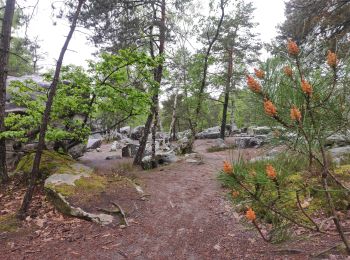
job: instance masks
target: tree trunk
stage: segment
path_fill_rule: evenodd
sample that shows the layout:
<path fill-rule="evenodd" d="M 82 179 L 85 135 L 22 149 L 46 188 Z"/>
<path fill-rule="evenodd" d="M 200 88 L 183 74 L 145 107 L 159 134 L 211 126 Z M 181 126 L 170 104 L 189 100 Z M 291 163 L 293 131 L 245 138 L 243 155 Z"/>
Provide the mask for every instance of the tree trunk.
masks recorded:
<path fill-rule="evenodd" d="M 179 91 L 179 87 L 177 87 L 176 90 L 175 94 L 174 101 L 172 109 L 172 118 L 170 126 L 169 134 L 170 140 L 175 140 L 176 135 L 175 131 L 176 113 L 178 98 Z"/>
<path fill-rule="evenodd" d="M 140 142 L 140 146 L 135 157 L 133 164 L 136 165 L 141 165 L 142 159 L 146 146 L 150 129 L 152 122 L 153 117 L 154 119 L 153 126 L 152 130 L 156 130 L 158 118 L 159 96 L 159 91 L 163 74 L 163 62 L 161 62 L 155 70 L 154 73 L 154 80 L 158 83 L 155 88 L 154 93 L 152 97 L 152 104 L 150 109 L 150 113 L 148 117 L 145 125 L 144 134 Z M 165 14 L 166 9 L 165 0 L 162 0 L 161 5 L 161 17 L 159 25 L 159 51 L 158 56 L 162 56 L 164 54 L 165 40 L 166 35 Z M 155 133 L 152 132 L 152 146 L 155 145 Z M 153 43 L 152 38 L 150 43 L 151 49 L 151 54 L 153 57 Z M 152 158 L 153 160 L 155 157 L 155 153 L 152 147 Z"/>
<path fill-rule="evenodd" d="M 32 199 L 33 194 L 38 175 L 41 158 L 45 144 L 45 137 L 47 129 L 50 119 L 50 115 L 52 106 L 56 92 L 63 60 L 64 56 L 69 44 L 75 30 L 78 18 L 83 4 L 86 0 L 79 0 L 77 8 L 73 17 L 72 22 L 69 33 L 62 48 L 57 62 L 53 80 L 51 84 L 49 93 L 48 98 L 43 116 L 41 125 L 40 129 L 38 146 L 36 152 L 30 177 L 30 181 L 20 209 L 17 215 L 17 218 L 24 219 Z"/>
<path fill-rule="evenodd" d="M 233 70 L 233 59 L 232 54 L 233 56 L 233 51 L 231 47 L 227 52 L 228 56 L 227 71 L 227 76 L 225 90 L 225 94 L 223 108 L 222 121 L 221 126 L 220 137 L 223 139 L 225 139 L 225 134 L 227 118 L 227 114 L 229 99 L 230 90 L 232 74 Z"/>
<path fill-rule="evenodd" d="M 8 65 L 10 44 L 11 38 L 11 30 L 14 13 L 15 7 L 15 0 L 7 0 L 6 3 L 3 19 L 1 33 L 1 40 L 0 71 L 0 133 L 2 133 L 6 130 L 5 127 L 5 116 L 6 94 L 6 83 L 8 71 Z M 0 139 L 0 177 L 3 183 L 8 182 L 8 178 L 6 161 L 6 141 L 4 137 Z"/>
<path fill-rule="evenodd" d="M 200 87 L 198 96 L 198 100 L 195 113 L 195 122 L 193 122 L 193 125 L 191 130 L 192 132 L 192 138 L 191 143 L 193 144 L 197 130 L 197 126 L 201 110 L 202 102 L 206 84 L 207 75 L 209 58 L 211 53 L 211 50 L 214 44 L 218 38 L 220 30 L 224 17 L 224 4 L 225 6 L 224 0 L 221 0 L 220 5 L 221 10 L 221 14 L 219 22 L 217 26 L 215 34 L 211 41 L 209 43 L 204 59 L 203 74 Z"/>

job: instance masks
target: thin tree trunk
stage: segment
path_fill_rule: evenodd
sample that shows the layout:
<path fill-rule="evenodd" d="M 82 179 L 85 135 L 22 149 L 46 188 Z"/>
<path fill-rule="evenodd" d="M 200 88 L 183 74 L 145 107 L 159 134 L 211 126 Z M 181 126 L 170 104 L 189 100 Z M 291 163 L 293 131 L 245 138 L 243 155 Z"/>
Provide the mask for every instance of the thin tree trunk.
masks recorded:
<path fill-rule="evenodd" d="M 6 95 L 6 83 L 8 71 L 8 67 L 9 53 L 11 37 L 11 30 L 15 7 L 15 0 L 7 0 L 4 13 L 2 24 L 1 35 L 1 40 L 0 71 L 0 133 L 2 133 L 6 130 L 5 127 L 5 117 Z M 9 180 L 7 171 L 6 158 L 6 141 L 4 137 L 0 139 L 0 177 L 3 183 L 5 183 Z"/>
<path fill-rule="evenodd" d="M 136 165 L 140 165 L 142 161 L 143 156 L 147 142 L 150 129 L 152 123 L 152 119 L 155 118 L 154 125 L 152 129 L 156 129 L 158 118 L 159 96 L 159 91 L 163 74 L 163 63 L 162 61 L 154 71 L 154 79 L 158 84 L 156 88 L 152 97 L 152 103 L 150 111 L 145 127 L 143 136 L 140 142 L 140 146 L 135 157 L 133 164 Z M 161 5 L 161 16 L 159 28 L 160 37 L 159 38 L 159 51 L 158 56 L 162 56 L 164 54 L 166 26 L 165 23 L 165 13 L 166 9 L 165 0 L 162 0 Z M 153 145 L 155 145 L 155 134 L 152 130 L 152 162 L 155 157 L 155 151 L 153 151 Z M 151 38 L 150 47 L 151 45 L 151 53 L 152 57 L 153 49 L 153 43 Z"/>
<path fill-rule="evenodd" d="M 50 91 L 48 97 L 40 129 L 38 146 L 36 152 L 30 177 L 30 181 L 20 209 L 17 215 L 19 219 L 24 219 L 32 199 L 33 194 L 35 186 L 39 172 L 39 168 L 42 155 L 45 144 L 45 137 L 47 129 L 50 119 L 50 115 L 54 98 L 56 93 L 58 83 L 63 60 L 64 56 L 69 44 L 75 30 L 78 18 L 83 4 L 86 0 L 79 0 L 77 8 L 73 17 L 72 22 L 69 33 L 62 48 L 57 62 L 53 80 L 50 87 Z"/>
<path fill-rule="evenodd" d="M 233 51 L 231 47 L 227 52 L 228 56 L 227 78 L 226 80 L 225 93 L 223 108 L 222 121 L 221 126 L 220 137 L 223 139 L 225 139 L 225 132 L 226 128 L 227 114 L 229 99 L 229 95 L 230 91 L 231 81 L 233 69 Z"/>
<path fill-rule="evenodd" d="M 172 118 L 170 126 L 169 134 L 170 140 L 175 140 L 176 132 L 175 134 L 175 129 L 176 113 L 178 98 L 179 91 L 179 87 L 177 87 L 176 90 L 175 94 L 174 101 L 172 109 Z"/>
<path fill-rule="evenodd" d="M 192 139 L 191 141 L 193 144 L 197 130 L 197 126 L 201 110 L 202 102 L 205 89 L 206 85 L 208 66 L 209 59 L 213 45 L 217 41 L 222 23 L 224 18 L 224 4 L 225 6 L 224 0 L 221 0 L 220 5 L 221 10 L 221 14 L 219 22 L 214 36 L 210 42 L 205 55 L 204 59 L 203 74 L 200 87 L 198 96 L 198 100 L 195 113 L 195 122 L 193 122 L 193 125 L 191 130 L 192 132 Z"/>

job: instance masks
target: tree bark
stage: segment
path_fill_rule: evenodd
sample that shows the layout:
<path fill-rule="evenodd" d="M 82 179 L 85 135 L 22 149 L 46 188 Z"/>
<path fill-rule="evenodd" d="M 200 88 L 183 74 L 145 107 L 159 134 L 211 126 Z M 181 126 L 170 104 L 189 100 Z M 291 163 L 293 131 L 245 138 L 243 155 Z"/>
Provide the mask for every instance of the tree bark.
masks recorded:
<path fill-rule="evenodd" d="M 177 87 L 176 90 L 175 94 L 174 101 L 172 109 L 172 118 L 170 126 L 169 133 L 170 140 L 175 140 L 176 135 L 175 131 L 176 113 L 178 98 L 179 91 L 179 87 Z"/>
<path fill-rule="evenodd" d="M 153 146 L 155 146 L 155 134 L 158 118 L 159 96 L 159 91 L 163 74 L 163 63 L 162 61 L 154 71 L 154 79 L 157 84 L 155 88 L 154 93 L 152 97 L 152 104 L 150 109 L 150 113 L 148 117 L 146 122 L 143 136 L 140 142 L 140 146 L 135 157 L 133 164 L 136 165 L 141 165 L 142 159 L 146 146 L 153 118 L 155 119 L 153 124 L 152 133 L 152 161 L 154 160 L 155 156 L 155 149 L 153 149 Z M 161 5 L 161 18 L 159 24 L 159 49 L 158 56 L 162 56 L 164 54 L 166 31 L 165 18 L 165 14 L 166 9 L 165 0 L 162 0 Z M 150 43 L 151 49 L 151 55 L 153 52 L 153 43 L 152 38 Z"/>
<path fill-rule="evenodd" d="M 225 90 L 225 94 L 223 108 L 222 121 L 221 126 L 220 137 L 223 139 L 225 139 L 225 132 L 226 128 L 227 114 L 229 99 L 230 89 L 231 85 L 231 81 L 233 69 L 233 52 L 232 48 L 231 48 L 227 50 L 228 57 L 227 70 L 227 76 Z"/>
<path fill-rule="evenodd" d="M 69 33 L 62 48 L 57 62 L 53 80 L 51 84 L 49 93 L 48 98 L 43 116 L 41 125 L 40 129 L 38 146 L 36 152 L 30 177 L 29 185 L 23 199 L 21 207 L 17 215 L 18 219 L 24 219 L 26 215 L 28 209 L 31 202 L 35 186 L 38 176 L 39 172 L 39 168 L 42 155 L 45 144 L 45 138 L 47 129 L 50 119 L 50 115 L 51 111 L 59 80 L 60 73 L 64 56 L 69 44 L 75 30 L 78 18 L 83 4 L 86 0 L 79 0 L 78 5 L 73 17 Z"/>
<path fill-rule="evenodd" d="M 15 7 L 15 0 L 7 0 L 4 13 L 2 24 L 1 35 L 1 44 L 0 67 L 0 133 L 2 133 L 6 130 L 5 127 L 5 117 L 6 95 L 6 83 L 8 71 L 8 65 L 10 44 L 11 38 L 11 30 Z M 5 183 L 9 180 L 7 171 L 6 158 L 6 141 L 4 137 L 0 139 L 0 177 L 3 183 Z"/>

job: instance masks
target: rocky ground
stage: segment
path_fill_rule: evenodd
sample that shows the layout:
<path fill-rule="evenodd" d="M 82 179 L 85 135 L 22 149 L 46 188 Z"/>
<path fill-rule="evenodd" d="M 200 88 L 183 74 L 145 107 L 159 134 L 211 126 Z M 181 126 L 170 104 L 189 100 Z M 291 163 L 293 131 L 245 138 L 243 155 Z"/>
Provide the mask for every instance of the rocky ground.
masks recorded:
<path fill-rule="evenodd" d="M 309 234 L 304 234 L 285 243 L 276 245 L 265 243 L 258 235 L 256 231 L 235 212 L 226 197 L 227 191 L 222 188 L 216 178 L 217 172 L 222 166 L 222 161 L 238 157 L 238 152 L 230 150 L 208 153 L 207 148 L 213 145 L 211 140 L 197 140 L 195 149 L 200 155 L 200 159 L 189 160 L 181 157 L 178 162 L 152 170 L 144 171 L 132 169 L 130 159 L 105 160 L 110 146 L 101 146 L 101 152 L 88 152 L 80 161 L 85 164 L 96 169 L 98 174 L 115 174 L 126 175 L 143 187 L 144 195 L 138 197 L 122 198 L 120 194 L 106 194 L 104 198 L 122 205 L 128 205 L 127 219 L 128 225 L 120 225 L 116 223 L 103 227 L 87 221 L 63 216 L 54 210 L 38 188 L 30 215 L 17 232 L 0 232 L 0 259 L 308 259 L 339 243 L 336 236 L 324 236 Z M 13 211 L 18 207 L 25 188 L 11 184 L 11 192 L 2 190 L 0 194 L 1 215 L 6 211 Z M 245 149 L 240 151 L 246 159 L 261 155 L 262 151 L 258 149 Z M 330 250 L 327 255 L 319 258 L 336 258 Z"/>

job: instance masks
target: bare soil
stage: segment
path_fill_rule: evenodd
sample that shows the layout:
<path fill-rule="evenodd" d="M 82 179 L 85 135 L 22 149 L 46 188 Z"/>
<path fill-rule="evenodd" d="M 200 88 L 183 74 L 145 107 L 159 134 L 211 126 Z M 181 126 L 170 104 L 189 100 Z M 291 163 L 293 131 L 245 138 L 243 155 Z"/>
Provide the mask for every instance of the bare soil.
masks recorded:
<path fill-rule="evenodd" d="M 85 164 L 96 168 L 98 174 L 113 174 L 118 173 L 134 179 L 143 187 L 146 196 L 124 196 L 119 192 L 110 192 L 100 199 L 106 208 L 109 201 L 120 202 L 127 212 L 129 226 L 125 227 L 114 224 L 104 227 L 82 220 L 66 217 L 55 211 L 45 199 L 39 186 L 28 220 L 21 224 L 21 228 L 16 233 L 0 233 L 0 259 L 310 259 L 312 255 L 339 243 L 336 236 L 305 234 L 282 244 L 273 245 L 265 242 L 259 237 L 256 231 L 235 212 L 227 198 L 227 192 L 215 178 L 224 161 L 238 157 L 238 151 L 225 151 L 209 153 L 205 150 L 213 143 L 209 140 L 197 140 L 195 150 L 203 156 L 203 164 L 188 163 L 185 159 L 173 164 L 148 171 L 130 168 L 130 160 L 120 159 L 109 161 L 105 160 L 106 155 L 111 155 L 106 144 L 100 153 L 94 152 L 87 153 L 80 161 Z M 13 189 L 10 193 L 3 188 L 0 194 L 0 215 L 17 210 L 25 188 L 13 184 Z M 240 152 L 246 158 L 252 158 L 263 152 L 255 149 L 245 149 Z M 345 259 L 345 256 L 333 256 L 328 252 L 326 258 Z"/>

